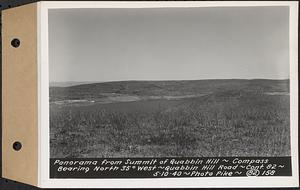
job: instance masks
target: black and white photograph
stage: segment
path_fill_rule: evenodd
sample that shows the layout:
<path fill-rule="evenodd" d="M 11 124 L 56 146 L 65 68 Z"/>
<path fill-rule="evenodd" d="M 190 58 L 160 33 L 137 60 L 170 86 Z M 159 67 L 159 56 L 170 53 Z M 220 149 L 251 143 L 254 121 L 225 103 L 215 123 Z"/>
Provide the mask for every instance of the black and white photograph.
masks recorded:
<path fill-rule="evenodd" d="M 2 178 L 41 188 L 186 188 L 299 188 L 299 148 L 298 39 L 298 2 L 292 1 L 43 1 L 25 2 L 2 5 L 1 19 L 2 59 L 2 143 Z"/>
<path fill-rule="evenodd" d="M 285 6 L 252 6 L 248 7 L 210 7 L 127 9 L 103 9 L 99 8 L 89 9 L 57 9 L 49 10 L 49 98 L 50 158 L 106 158 L 165 157 L 240 157 L 245 156 L 268 157 L 291 156 L 290 129 L 290 85 L 289 42 L 289 8 Z"/>

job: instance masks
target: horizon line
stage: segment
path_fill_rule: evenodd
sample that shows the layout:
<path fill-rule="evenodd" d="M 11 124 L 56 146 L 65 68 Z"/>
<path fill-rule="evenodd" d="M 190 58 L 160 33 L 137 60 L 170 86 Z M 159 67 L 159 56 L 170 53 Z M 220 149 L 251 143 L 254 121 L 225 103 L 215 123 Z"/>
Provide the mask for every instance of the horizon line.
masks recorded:
<path fill-rule="evenodd" d="M 209 80 L 290 80 L 290 78 L 283 78 L 279 79 L 269 78 L 218 78 L 214 79 L 212 78 L 209 78 L 205 79 L 165 79 L 167 80 L 159 79 L 144 79 L 140 80 L 136 79 L 122 80 L 116 80 L 100 81 L 95 80 L 79 81 L 49 81 L 49 83 L 58 83 L 75 82 L 79 82 L 77 83 L 84 82 L 97 82 L 101 83 L 110 82 L 114 82 L 131 81 L 192 81 Z"/>

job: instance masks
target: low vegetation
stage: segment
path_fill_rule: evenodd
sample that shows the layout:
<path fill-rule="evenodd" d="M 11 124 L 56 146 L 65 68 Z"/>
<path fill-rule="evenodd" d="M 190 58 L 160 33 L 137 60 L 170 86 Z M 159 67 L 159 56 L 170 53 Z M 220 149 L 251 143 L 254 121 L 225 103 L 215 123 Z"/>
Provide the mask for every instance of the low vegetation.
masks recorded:
<path fill-rule="evenodd" d="M 240 83 L 228 85 L 226 80 L 206 88 L 207 95 L 199 97 L 184 98 L 179 100 L 144 100 L 133 102 L 89 105 L 65 106 L 51 105 L 50 110 L 51 157 L 55 158 L 72 157 L 150 157 L 183 156 L 207 157 L 212 156 L 285 156 L 290 155 L 290 134 L 288 81 L 267 81 L 250 83 L 246 88 Z M 172 88 L 177 83 L 167 84 L 168 88 L 162 89 L 163 94 L 185 94 L 187 91 L 191 93 L 200 93 L 189 85 L 189 89 Z M 60 88 L 60 92 L 56 94 L 53 88 L 50 96 L 62 99 L 66 99 L 61 92 L 67 90 Z M 280 90 L 280 94 L 268 94 L 265 92 L 276 92 Z M 129 89 L 122 89 L 130 94 Z M 174 90 L 172 91 L 163 91 L 170 88 Z M 242 88 L 235 88 L 237 84 Z M 96 94 L 95 89 L 91 91 Z M 91 93 L 89 97 L 95 96 Z M 139 91 L 140 87 L 134 90 Z M 79 96 L 75 92 L 74 96 Z"/>

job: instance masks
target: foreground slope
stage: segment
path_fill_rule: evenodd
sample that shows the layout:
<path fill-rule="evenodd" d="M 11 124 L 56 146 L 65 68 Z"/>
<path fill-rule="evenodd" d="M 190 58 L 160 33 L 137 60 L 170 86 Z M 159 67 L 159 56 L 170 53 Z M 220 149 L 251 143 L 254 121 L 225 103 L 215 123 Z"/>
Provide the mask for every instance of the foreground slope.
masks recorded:
<path fill-rule="evenodd" d="M 194 156 L 198 157 L 205 156 L 286 156 L 290 155 L 289 87 L 289 80 L 201 80 L 199 81 L 127 81 L 78 85 L 69 87 L 58 87 L 50 88 L 50 102 L 54 102 L 75 100 L 76 103 L 50 104 L 50 111 L 51 157 L 132 157 Z M 133 101 L 123 101 L 125 97 L 139 97 Z M 108 102 L 102 101 L 115 96 L 123 98 L 114 98 Z M 90 100 L 79 104 L 80 100 Z"/>

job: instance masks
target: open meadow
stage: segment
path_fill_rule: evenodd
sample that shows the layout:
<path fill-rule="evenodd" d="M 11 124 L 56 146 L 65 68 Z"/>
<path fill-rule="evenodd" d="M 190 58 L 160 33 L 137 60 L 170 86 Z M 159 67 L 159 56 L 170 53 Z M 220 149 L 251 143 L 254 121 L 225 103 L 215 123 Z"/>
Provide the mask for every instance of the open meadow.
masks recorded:
<path fill-rule="evenodd" d="M 95 83 L 61 87 L 50 86 L 50 157 L 55 158 L 67 158 L 136 157 L 167 157 L 171 156 L 186 157 L 235 156 L 290 156 L 290 121 L 289 80 L 232 80 L 222 80 L 169 81 L 128 81 Z"/>

